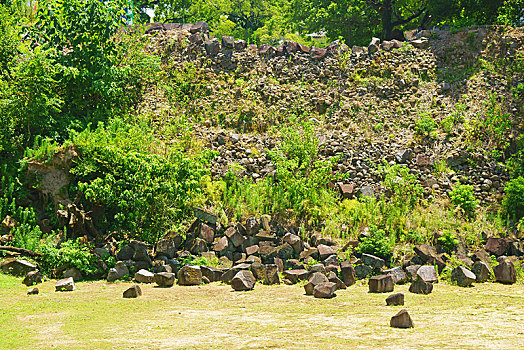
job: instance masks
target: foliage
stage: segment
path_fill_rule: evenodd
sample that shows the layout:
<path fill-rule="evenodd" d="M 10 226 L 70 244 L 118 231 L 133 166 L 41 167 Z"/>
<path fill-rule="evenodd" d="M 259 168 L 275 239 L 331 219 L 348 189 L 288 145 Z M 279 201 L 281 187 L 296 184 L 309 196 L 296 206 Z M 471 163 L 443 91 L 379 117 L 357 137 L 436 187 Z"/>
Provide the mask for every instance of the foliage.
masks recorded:
<path fill-rule="evenodd" d="M 435 130 L 436 130 L 436 123 L 432 117 L 428 114 L 424 113 L 424 114 L 420 115 L 420 119 L 418 119 L 415 123 L 416 126 L 415 129 L 420 135 L 425 135 L 430 133 Z"/>
<path fill-rule="evenodd" d="M 368 235 L 363 237 L 356 249 L 360 254 L 364 253 L 374 255 L 383 259 L 390 260 L 393 247 L 395 242 L 390 238 L 392 237 L 387 237 L 385 231 L 374 226 L 370 226 L 368 229 Z"/>
<path fill-rule="evenodd" d="M 86 277 L 92 276 L 105 271 L 101 271 L 96 256 L 92 254 L 88 246 L 84 245 L 79 241 L 67 240 L 69 241 L 62 242 L 58 248 L 49 243 L 42 245 L 40 249 L 42 256 L 40 263 L 44 272 L 48 273 L 52 271 L 53 269 L 65 266 L 65 267 L 78 269 Z"/>
<path fill-rule="evenodd" d="M 419 183 L 416 175 L 410 174 L 410 170 L 408 167 L 397 164 L 391 166 L 385 162 L 383 168 L 381 169 L 385 176 L 383 182 L 384 186 L 391 195 L 391 199 L 394 204 L 401 207 L 406 207 L 413 208 L 419 201 L 423 191 Z"/>
<path fill-rule="evenodd" d="M 502 203 L 502 207 L 505 214 L 512 220 L 516 223 L 524 217 L 524 177 L 520 176 L 506 183 L 505 192 L 505 196 Z"/>
<path fill-rule="evenodd" d="M 165 156 L 144 152 L 143 146 L 152 143 L 139 127 L 126 126 L 122 121 L 115 121 L 106 127 L 101 124 L 93 131 L 88 129 L 73 136 L 72 141 L 80 151 L 80 158 L 71 172 L 75 177 L 75 184 L 82 195 L 88 208 L 101 208 L 104 214 L 97 225 L 106 230 L 117 230 L 121 236 L 126 235 L 154 243 L 169 228 L 178 229 L 177 225 L 191 213 L 193 200 L 200 192 L 199 182 L 201 177 L 208 173 L 206 165 L 212 154 L 206 153 L 194 158 L 177 151 L 171 152 Z"/>
<path fill-rule="evenodd" d="M 449 193 L 450 198 L 452 203 L 455 207 L 460 208 L 466 215 L 470 217 L 474 217 L 479 201 L 475 198 L 474 194 L 474 190 L 473 186 L 469 185 L 465 185 L 458 183 Z"/>
<path fill-rule="evenodd" d="M 448 230 L 446 230 L 442 236 L 437 239 L 437 243 L 441 246 L 446 253 L 451 254 L 454 249 L 455 249 L 459 242 L 456 236 L 452 231 Z"/>

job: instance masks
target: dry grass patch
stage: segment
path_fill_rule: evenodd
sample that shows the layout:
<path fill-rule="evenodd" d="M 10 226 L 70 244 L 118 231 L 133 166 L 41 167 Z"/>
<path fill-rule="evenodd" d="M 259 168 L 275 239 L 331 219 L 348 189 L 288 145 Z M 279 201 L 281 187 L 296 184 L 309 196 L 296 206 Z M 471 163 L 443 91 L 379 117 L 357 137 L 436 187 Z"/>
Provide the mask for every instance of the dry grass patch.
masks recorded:
<path fill-rule="evenodd" d="M 253 292 L 233 292 L 229 286 L 216 284 L 194 287 L 155 288 L 151 285 L 142 285 L 143 296 L 137 299 L 122 299 L 122 292 L 132 284 L 128 283 L 109 284 L 101 281 L 78 283 L 76 292 L 54 293 L 54 280 L 40 285 L 40 296 L 25 296 L 26 287 L 16 278 L 0 275 L 0 349 L 72 349 L 153 349 L 297 349 L 372 348 L 403 349 L 407 348 L 486 349 L 518 349 L 524 341 L 524 286 L 520 284 L 509 286 L 491 283 L 476 285 L 472 288 L 461 288 L 441 283 L 435 286 L 433 294 L 427 296 L 410 294 L 406 285 L 395 289 L 406 294 L 406 305 L 415 323 L 415 329 L 403 330 L 389 328 L 389 320 L 401 307 L 385 307 L 385 299 L 388 294 L 368 294 L 366 285 L 361 284 L 339 292 L 336 298 L 328 300 L 315 299 L 304 295 L 303 288 L 296 286 L 257 286 Z"/>

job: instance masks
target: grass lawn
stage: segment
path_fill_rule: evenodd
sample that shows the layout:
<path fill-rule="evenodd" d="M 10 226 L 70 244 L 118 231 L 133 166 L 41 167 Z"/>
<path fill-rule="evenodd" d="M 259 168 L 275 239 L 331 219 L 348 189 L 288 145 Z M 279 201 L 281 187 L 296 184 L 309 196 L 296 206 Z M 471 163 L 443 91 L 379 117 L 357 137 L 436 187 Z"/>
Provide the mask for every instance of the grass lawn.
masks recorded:
<path fill-rule="evenodd" d="M 361 283 L 339 292 L 337 298 L 326 300 L 305 296 L 302 286 L 269 286 L 257 285 L 252 292 L 233 292 L 229 286 L 218 284 L 189 287 L 156 288 L 152 285 L 142 285 L 143 296 L 136 299 L 122 299 L 122 292 L 133 283 L 108 283 L 101 281 L 77 283 L 77 291 L 54 293 L 54 281 L 48 281 L 38 286 L 41 294 L 33 296 L 26 295 L 27 287 L 21 283 L 21 279 L 0 274 L 0 349 L 270 349 L 351 349 L 355 348 L 416 349 L 440 348 L 453 349 L 522 349 L 524 342 L 524 284 L 510 286 L 492 283 L 479 284 L 471 288 L 462 288 L 442 283 L 437 284 L 429 296 L 408 293 L 408 286 L 396 286 L 395 292 L 405 292 L 406 305 L 391 307 L 385 306 L 385 298 L 390 294 L 368 294 L 366 285 Z M 394 329 L 389 327 L 389 319 L 402 308 L 408 309 L 415 324 L 415 329 Z"/>

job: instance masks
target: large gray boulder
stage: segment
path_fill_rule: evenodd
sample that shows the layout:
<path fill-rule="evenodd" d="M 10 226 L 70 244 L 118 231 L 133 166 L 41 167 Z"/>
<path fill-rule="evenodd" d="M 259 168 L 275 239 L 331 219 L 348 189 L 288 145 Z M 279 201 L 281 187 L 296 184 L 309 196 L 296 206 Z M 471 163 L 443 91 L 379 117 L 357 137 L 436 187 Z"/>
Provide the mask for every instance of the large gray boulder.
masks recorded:
<path fill-rule="evenodd" d="M 156 284 L 160 287 L 172 287 L 175 281 L 175 274 L 166 272 L 162 272 L 160 273 L 155 273 L 154 277 Z"/>
<path fill-rule="evenodd" d="M 118 262 L 117 262 L 115 267 L 110 269 L 107 277 L 107 281 L 109 282 L 113 282 L 117 280 L 121 279 L 128 275 L 129 275 L 129 270 L 124 262 L 120 261 Z"/>
<path fill-rule="evenodd" d="M 246 291 L 254 289 L 255 284 L 256 280 L 252 272 L 248 270 L 241 270 L 237 272 L 237 273 L 231 281 L 231 285 L 234 290 L 237 291 Z"/>
<path fill-rule="evenodd" d="M 202 272 L 199 266 L 186 265 L 179 270 L 178 275 L 178 284 L 188 286 L 193 285 L 198 285 L 202 284 Z"/>
<path fill-rule="evenodd" d="M 427 265 L 423 265 L 418 269 L 416 273 L 417 275 L 417 279 L 419 279 L 425 282 L 435 283 L 438 282 L 438 275 L 434 267 L 435 266 Z"/>
<path fill-rule="evenodd" d="M 142 269 L 135 273 L 135 274 L 134 278 L 136 282 L 143 283 L 154 283 L 155 281 L 155 274 L 147 270 L 143 269 Z"/>
<path fill-rule="evenodd" d="M 464 287 L 468 287 L 472 285 L 472 284 L 476 279 L 476 278 L 475 274 L 471 271 L 461 266 L 457 266 L 459 267 L 454 268 L 451 274 L 451 280 L 457 283 L 458 286 Z"/>
<path fill-rule="evenodd" d="M 74 281 L 72 277 L 67 278 L 63 279 L 62 279 L 58 281 L 57 282 L 55 286 L 55 291 L 74 291 L 76 287 Z"/>
<path fill-rule="evenodd" d="M 316 298 L 332 298 L 336 296 L 335 292 L 336 292 L 337 288 L 335 283 L 331 282 L 324 282 L 326 283 L 322 283 L 315 286 L 313 292 L 313 296 Z"/>

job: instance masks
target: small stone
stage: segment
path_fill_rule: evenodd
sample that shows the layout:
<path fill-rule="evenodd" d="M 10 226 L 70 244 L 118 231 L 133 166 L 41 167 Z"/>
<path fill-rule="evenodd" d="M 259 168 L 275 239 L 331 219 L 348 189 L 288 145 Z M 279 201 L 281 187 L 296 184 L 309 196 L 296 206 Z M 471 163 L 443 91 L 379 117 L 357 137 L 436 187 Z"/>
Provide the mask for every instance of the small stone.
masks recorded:
<path fill-rule="evenodd" d="M 256 280 L 254 276 L 251 271 L 247 270 L 242 270 L 237 272 L 237 273 L 231 281 L 231 285 L 234 290 L 237 291 L 246 291 L 254 289 L 255 284 Z"/>
<path fill-rule="evenodd" d="M 386 302 L 387 306 L 393 306 L 404 305 L 404 294 L 402 293 L 395 293 L 386 298 Z"/>
<path fill-rule="evenodd" d="M 27 292 L 28 295 L 35 295 L 39 294 L 39 289 L 36 287 L 29 289 Z"/>
<path fill-rule="evenodd" d="M 137 297 L 142 295 L 142 293 L 141 289 L 139 285 L 135 285 L 123 292 L 123 298 L 137 298 Z"/>
<path fill-rule="evenodd" d="M 407 310 L 403 309 L 404 310 L 399 311 L 396 315 L 392 317 L 390 322 L 390 326 L 394 328 L 411 328 L 415 327 L 410 316 Z"/>
<path fill-rule="evenodd" d="M 72 277 L 70 277 L 68 278 L 62 279 L 58 281 L 57 282 L 55 286 L 55 291 L 73 291 L 75 290 L 75 286 L 74 281 Z"/>
<path fill-rule="evenodd" d="M 382 275 L 378 276 L 374 276 L 369 279 L 368 284 L 369 288 L 369 292 L 374 293 L 379 293 L 390 292 L 394 290 L 394 284 L 391 275 Z"/>
<path fill-rule="evenodd" d="M 175 274 L 166 272 L 163 272 L 159 273 L 155 273 L 154 277 L 156 284 L 160 287 L 171 287 L 174 285 L 175 279 Z"/>

